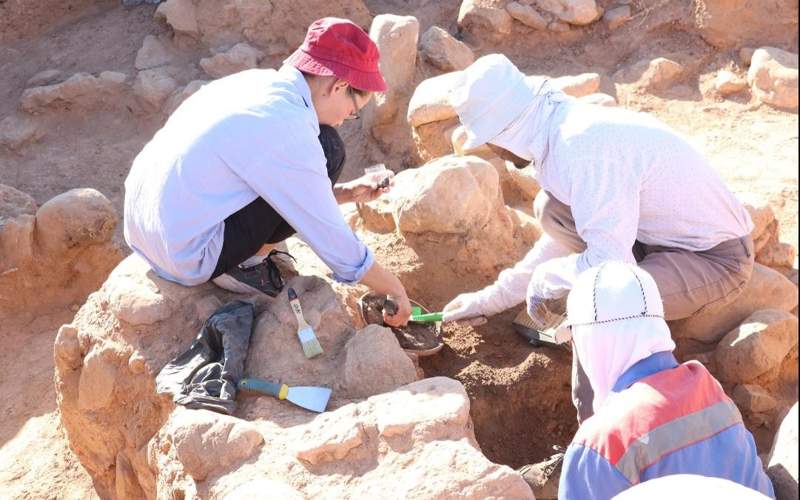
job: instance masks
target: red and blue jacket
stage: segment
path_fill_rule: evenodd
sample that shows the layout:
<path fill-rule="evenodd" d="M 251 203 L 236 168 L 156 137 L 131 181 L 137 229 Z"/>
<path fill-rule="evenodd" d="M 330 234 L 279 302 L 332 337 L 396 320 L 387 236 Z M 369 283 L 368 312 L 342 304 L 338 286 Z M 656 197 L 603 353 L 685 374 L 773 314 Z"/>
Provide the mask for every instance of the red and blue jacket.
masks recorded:
<path fill-rule="evenodd" d="M 626 489 L 646 480 L 673 474 L 694 474 L 728 479 L 774 498 L 773 487 L 763 470 L 752 436 L 745 428 L 737 408 L 718 383 L 702 364 L 692 361 L 679 365 L 671 352 L 660 352 L 641 360 L 626 371 L 619 379 L 605 403 L 596 414 L 583 423 L 565 454 L 559 488 L 559 499 L 609 499 Z"/>

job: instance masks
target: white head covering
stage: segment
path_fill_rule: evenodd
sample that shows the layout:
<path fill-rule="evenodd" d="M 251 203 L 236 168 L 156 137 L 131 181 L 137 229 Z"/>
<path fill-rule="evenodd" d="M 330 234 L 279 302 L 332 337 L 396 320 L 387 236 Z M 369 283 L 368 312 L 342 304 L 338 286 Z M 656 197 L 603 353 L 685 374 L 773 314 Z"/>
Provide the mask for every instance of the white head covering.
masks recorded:
<path fill-rule="evenodd" d="M 569 99 L 561 91 L 553 88 L 546 79 L 525 76 L 507 57 L 501 54 L 490 54 L 480 58 L 463 71 L 463 84 L 455 90 L 450 99 L 466 132 L 467 138 L 463 149 L 472 149 L 490 142 L 510 151 L 523 159 L 541 161 L 546 145 L 546 123 L 557 103 Z"/>
<path fill-rule="evenodd" d="M 596 413 L 606 399 L 621 375 L 637 362 L 655 353 L 675 350 L 675 345 L 663 316 L 663 304 L 655 281 L 646 271 L 634 265 L 622 262 L 611 261 L 592 268 L 580 275 L 567 300 L 567 320 L 572 329 L 572 336 L 575 352 L 591 384 L 594 394 L 593 408 Z"/>

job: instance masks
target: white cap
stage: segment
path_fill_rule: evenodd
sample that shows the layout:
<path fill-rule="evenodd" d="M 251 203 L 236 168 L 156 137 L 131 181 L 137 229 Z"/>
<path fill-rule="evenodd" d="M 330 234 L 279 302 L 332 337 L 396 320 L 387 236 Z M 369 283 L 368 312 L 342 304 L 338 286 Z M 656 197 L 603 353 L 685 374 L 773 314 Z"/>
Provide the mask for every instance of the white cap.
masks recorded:
<path fill-rule="evenodd" d="M 498 135 L 520 116 L 533 100 L 534 92 L 524 74 L 503 54 L 490 54 L 480 58 L 464 70 L 464 83 L 450 96 L 450 104 L 454 107 L 467 134 L 463 149 L 473 149 L 486 143 Z"/>
<path fill-rule="evenodd" d="M 639 267 L 621 262 L 611 261 L 592 268 L 580 276 L 568 298 L 567 307 L 569 325 L 585 325 L 618 321 L 640 317 L 663 318 L 664 314 L 662 300 L 657 286 L 651 275 Z"/>
<path fill-rule="evenodd" d="M 579 276 L 567 299 L 567 322 L 571 328 L 574 351 L 590 382 L 594 393 L 593 407 L 596 413 L 606 400 L 621 376 L 636 363 L 656 353 L 673 351 L 676 347 L 663 316 L 663 306 L 660 294 L 654 279 L 643 269 L 631 264 L 615 261 L 609 261 L 588 270 Z"/>

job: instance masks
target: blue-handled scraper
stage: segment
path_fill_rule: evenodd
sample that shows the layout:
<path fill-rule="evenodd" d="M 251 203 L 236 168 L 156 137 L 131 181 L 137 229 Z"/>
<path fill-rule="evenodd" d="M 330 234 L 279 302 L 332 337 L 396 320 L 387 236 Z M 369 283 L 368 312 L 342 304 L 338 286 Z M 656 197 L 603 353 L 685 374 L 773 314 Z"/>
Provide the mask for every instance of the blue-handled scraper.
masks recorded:
<path fill-rule="evenodd" d="M 333 390 L 323 387 L 312 387 L 308 386 L 290 387 L 279 382 L 272 382 L 255 378 L 244 378 L 239 380 L 237 386 L 240 391 L 273 396 L 281 400 L 287 400 L 292 403 L 305 409 L 319 413 L 324 412 Z"/>

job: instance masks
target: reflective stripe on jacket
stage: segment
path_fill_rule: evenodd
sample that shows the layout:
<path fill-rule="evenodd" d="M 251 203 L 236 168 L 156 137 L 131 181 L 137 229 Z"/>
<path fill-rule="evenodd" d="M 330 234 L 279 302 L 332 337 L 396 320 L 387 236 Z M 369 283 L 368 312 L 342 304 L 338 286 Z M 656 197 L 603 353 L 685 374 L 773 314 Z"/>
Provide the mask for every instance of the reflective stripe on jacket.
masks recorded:
<path fill-rule="evenodd" d="M 639 482 L 672 474 L 696 474 L 728 479 L 774 498 L 772 486 L 764 472 L 752 436 L 744 427 L 739 411 L 710 373 L 699 362 L 687 362 L 679 366 L 670 352 L 660 352 L 640 361 L 623 374 L 606 402 L 594 416 L 584 422 L 567 451 L 560 481 L 559 498 L 572 499 L 607 499 Z"/>

